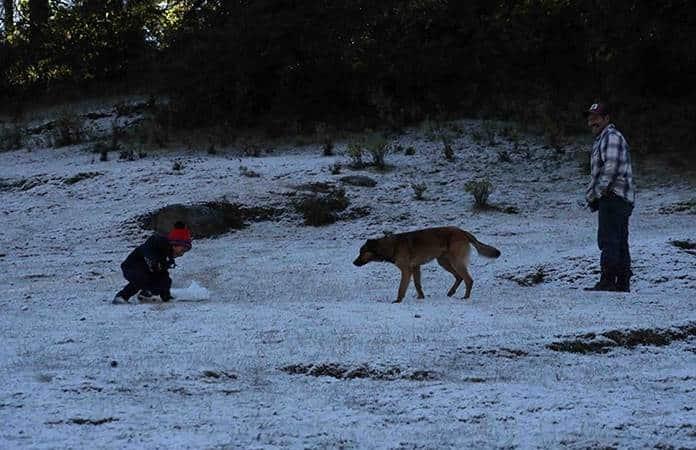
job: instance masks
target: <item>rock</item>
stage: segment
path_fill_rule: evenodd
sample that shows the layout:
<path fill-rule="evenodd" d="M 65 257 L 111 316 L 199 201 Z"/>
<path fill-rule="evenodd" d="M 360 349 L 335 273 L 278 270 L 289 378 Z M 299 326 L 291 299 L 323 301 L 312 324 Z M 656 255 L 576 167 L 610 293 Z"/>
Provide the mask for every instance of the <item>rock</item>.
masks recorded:
<path fill-rule="evenodd" d="M 340 178 L 340 181 L 346 184 L 362 187 L 375 187 L 378 183 L 370 177 L 359 175 L 350 175 L 352 176 L 347 176 Z"/>

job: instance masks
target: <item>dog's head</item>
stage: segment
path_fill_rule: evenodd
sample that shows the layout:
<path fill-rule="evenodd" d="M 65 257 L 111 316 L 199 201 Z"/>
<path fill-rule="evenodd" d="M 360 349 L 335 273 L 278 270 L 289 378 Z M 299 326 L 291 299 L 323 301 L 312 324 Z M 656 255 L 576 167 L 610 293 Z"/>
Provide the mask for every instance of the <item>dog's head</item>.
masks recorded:
<path fill-rule="evenodd" d="M 352 263 L 357 266 L 362 266 L 370 262 L 375 261 L 383 261 L 384 259 L 379 252 L 379 248 L 378 241 L 373 239 L 368 239 L 364 245 L 360 249 L 358 257 Z"/>

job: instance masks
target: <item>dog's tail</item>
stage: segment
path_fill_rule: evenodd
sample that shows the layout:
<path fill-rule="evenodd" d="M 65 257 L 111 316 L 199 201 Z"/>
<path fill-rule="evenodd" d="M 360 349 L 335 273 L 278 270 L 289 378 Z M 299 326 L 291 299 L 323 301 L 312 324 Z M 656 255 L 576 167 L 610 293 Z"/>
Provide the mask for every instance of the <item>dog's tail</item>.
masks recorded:
<path fill-rule="evenodd" d="M 490 258 L 497 258 L 502 254 L 499 250 L 489 245 L 479 242 L 471 233 L 464 231 L 468 238 L 470 243 L 474 246 L 478 253 L 482 256 Z"/>

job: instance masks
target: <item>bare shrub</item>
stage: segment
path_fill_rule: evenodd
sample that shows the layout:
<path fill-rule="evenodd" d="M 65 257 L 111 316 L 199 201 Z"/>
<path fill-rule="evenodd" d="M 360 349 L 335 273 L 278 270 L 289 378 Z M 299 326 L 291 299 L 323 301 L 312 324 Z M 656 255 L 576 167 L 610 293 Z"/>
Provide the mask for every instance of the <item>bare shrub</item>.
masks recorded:
<path fill-rule="evenodd" d="M 11 126 L 7 126 L 3 125 L 0 128 L 0 151 L 8 151 L 20 149 L 23 145 L 24 137 L 24 130 L 18 125 L 15 124 Z"/>
<path fill-rule="evenodd" d="M 512 161 L 510 155 L 506 150 L 503 150 L 498 152 L 498 159 L 501 163 L 502 162 L 508 163 Z"/>
<path fill-rule="evenodd" d="M 554 119 L 549 115 L 545 115 L 543 119 L 544 138 L 547 145 L 554 149 L 557 153 L 563 153 L 563 147 L 565 144 L 565 134 L 563 125 L 559 121 Z"/>
<path fill-rule="evenodd" d="M 485 208 L 488 204 L 488 200 L 489 196 L 493 189 L 492 183 L 487 179 L 482 179 L 478 180 L 471 180 L 466 183 L 464 187 L 466 191 L 473 195 L 475 202 L 475 206 L 479 208 Z"/>
<path fill-rule="evenodd" d="M 427 187 L 425 183 L 415 183 L 411 185 L 411 186 L 414 192 L 414 199 L 417 200 L 423 200 L 424 198 L 424 194 L 427 189 Z"/>
<path fill-rule="evenodd" d="M 372 158 L 372 164 L 379 170 L 384 170 L 386 167 L 385 159 L 390 150 L 389 141 L 382 135 L 377 134 L 369 137 L 365 146 Z"/>
<path fill-rule="evenodd" d="M 443 134 L 441 138 L 443 145 L 443 152 L 444 156 L 447 161 L 454 161 L 455 157 L 454 156 L 454 152 L 451 145 L 451 139 Z"/>
<path fill-rule="evenodd" d="M 83 141 L 85 133 L 83 119 L 73 111 L 65 110 L 60 113 L 54 124 L 53 147 L 60 147 L 78 144 Z"/>
<path fill-rule="evenodd" d="M 138 126 L 134 127 L 131 133 L 131 137 L 144 146 L 151 148 L 154 147 L 165 148 L 170 140 L 169 127 L 154 118 L 147 118 L 139 123 Z"/>
<path fill-rule="evenodd" d="M 135 161 L 137 158 L 136 153 L 131 149 L 126 149 L 119 152 L 119 160 L 131 161 Z"/>
<path fill-rule="evenodd" d="M 346 149 L 346 153 L 349 158 L 351 162 L 351 167 L 356 168 L 361 168 L 365 165 L 362 158 L 363 156 L 363 149 L 361 144 L 357 143 L 349 143 Z"/>
<path fill-rule="evenodd" d="M 336 213 L 344 210 L 348 207 L 349 201 L 345 194 L 345 190 L 341 189 L 335 189 L 323 195 L 316 194 L 304 197 L 294 202 L 293 205 L 297 211 L 303 216 L 305 225 L 318 226 L 327 225 L 335 222 L 337 219 Z"/>
<path fill-rule="evenodd" d="M 340 163 L 336 162 L 337 163 L 332 164 L 329 166 L 329 170 L 331 174 L 336 175 L 340 174 L 342 169 L 342 165 Z"/>
<path fill-rule="evenodd" d="M 245 166 L 241 165 L 239 168 L 240 175 L 247 177 L 253 178 L 260 177 L 259 173 Z"/>
<path fill-rule="evenodd" d="M 405 155 L 415 155 L 416 151 L 415 147 L 411 146 L 410 146 L 406 148 L 404 152 Z"/>
<path fill-rule="evenodd" d="M 241 152 L 243 156 L 252 157 L 261 157 L 261 145 L 251 142 L 243 142 L 241 146 Z"/>
<path fill-rule="evenodd" d="M 330 138 L 326 138 L 323 143 L 322 148 L 322 154 L 325 156 L 332 156 L 334 155 L 333 150 L 334 146 L 333 142 Z"/>
<path fill-rule="evenodd" d="M 491 121 L 485 120 L 481 127 L 482 137 L 485 143 L 490 146 L 496 145 L 496 129 L 495 124 Z"/>

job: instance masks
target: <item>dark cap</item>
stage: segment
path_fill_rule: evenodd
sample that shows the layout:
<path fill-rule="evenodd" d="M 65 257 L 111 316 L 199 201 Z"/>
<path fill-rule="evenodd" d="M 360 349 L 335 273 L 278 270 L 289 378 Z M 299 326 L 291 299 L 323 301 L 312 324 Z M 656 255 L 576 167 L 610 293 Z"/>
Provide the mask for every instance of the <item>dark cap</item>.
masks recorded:
<path fill-rule="evenodd" d="M 604 115 L 602 116 L 609 114 L 609 109 L 607 105 L 605 103 L 597 102 L 598 103 L 593 103 L 588 109 L 583 112 L 583 114 L 586 118 L 589 114 L 595 114 Z"/>

